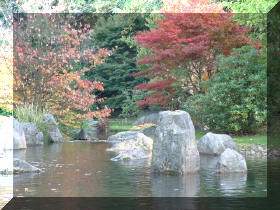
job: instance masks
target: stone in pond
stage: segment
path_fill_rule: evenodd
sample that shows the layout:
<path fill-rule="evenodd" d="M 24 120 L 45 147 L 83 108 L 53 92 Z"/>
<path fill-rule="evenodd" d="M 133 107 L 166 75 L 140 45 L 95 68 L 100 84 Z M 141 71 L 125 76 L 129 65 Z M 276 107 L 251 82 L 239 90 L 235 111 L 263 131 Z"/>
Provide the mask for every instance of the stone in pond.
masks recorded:
<path fill-rule="evenodd" d="M 22 173 L 33 172 L 37 172 L 37 173 L 41 171 L 39 168 L 35 167 L 23 160 L 18 159 L 14 158 L 13 163 L 13 173 L 15 174 Z"/>
<path fill-rule="evenodd" d="M 151 167 L 153 172 L 166 173 L 177 173 L 181 174 L 186 173 L 194 173 L 200 169 L 200 160 L 195 139 L 195 132 L 193 124 L 190 116 L 187 112 L 179 110 L 174 111 L 163 111 L 159 113 L 159 121 L 158 126 L 156 130 L 156 134 L 155 138 L 153 142 L 152 161 Z"/>
<path fill-rule="evenodd" d="M 114 143 L 114 145 L 110 148 L 106 150 L 109 151 L 113 151 L 119 154 L 114 159 L 110 159 L 114 161 L 127 159 L 125 160 L 130 160 L 146 158 L 152 157 L 151 156 L 153 141 L 152 139 L 146 136 L 142 133 L 137 133 L 135 139 L 132 139 L 124 141 Z"/>
<path fill-rule="evenodd" d="M 12 117 L 4 117 L 4 118 L 0 126 L 0 139 L 1 143 L 0 146 L 0 150 L 4 150 L 21 149 L 26 149 L 26 141 L 24 131 L 22 125 L 22 124 Z"/>
<path fill-rule="evenodd" d="M 220 156 L 217 163 L 217 172 L 222 173 L 243 173 L 247 172 L 247 165 L 245 159 L 241 154 L 234 150 L 227 148 Z"/>
<path fill-rule="evenodd" d="M 63 142 L 63 138 L 61 133 L 59 129 L 58 128 L 56 121 L 52 114 L 47 113 L 43 115 L 43 120 L 46 125 L 47 130 L 47 134 L 49 137 L 51 142 Z"/>
<path fill-rule="evenodd" d="M 138 147 L 137 148 L 133 148 L 121 153 L 115 157 L 111 159 L 112 161 L 129 160 L 135 160 L 144 158 L 148 158 L 149 156 L 142 148 Z"/>
<path fill-rule="evenodd" d="M 197 146 L 199 153 L 204 154 L 214 155 L 218 155 L 225 151 L 225 149 L 229 148 L 232 149 L 236 150 L 237 148 L 237 146 L 233 139 L 228 135 L 224 134 L 215 134 L 211 132 L 209 132 L 201 138 L 198 143 Z"/>
<path fill-rule="evenodd" d="M 108 137 L 108 140 L 118 140 L 122 141 L 127 140 L 137 140 L 138 136 L 138 133 L 140 133 L 140 131 L 122 131 L 124 132 L 120 132 L 114 135 Z"/>
<path fill-rule="evenodd" d="M 43 133 L 38 130 L 36 125 L 33 123 L 28 122 L 26 123 L 21 123 L 23 127 L 24 132 L 27 146 L 40 145 L 44 144 L 44 140 Z"/>

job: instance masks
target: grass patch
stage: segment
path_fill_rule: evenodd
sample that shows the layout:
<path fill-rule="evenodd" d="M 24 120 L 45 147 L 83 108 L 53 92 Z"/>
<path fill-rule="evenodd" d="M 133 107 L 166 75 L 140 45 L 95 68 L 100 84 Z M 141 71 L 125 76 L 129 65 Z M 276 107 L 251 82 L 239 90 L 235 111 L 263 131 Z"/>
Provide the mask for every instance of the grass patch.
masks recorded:
<path fill-rule="evenodd" d="M 118 118 L 111 118 L 113 119 L 109 119 L 109 129 L 112 131 L 116 131 L 120 132 L 122 131 L 126 131 L 130 130 L 133 126 L 133 124 L 136 120 L 136 118 L 124 118 L 126 119 Z"/>
<path fill-rule="evenodd" d="M 234 139 L 236 143 L 243 144 L 259 144 L 265 146 L 267 146 L 267 136 L 265 135 L 249 135 L 247 136 L 234 136 L 233 139 Z"/>
<path fill-rule="evenodd" d="M 248 135 L 244 136 L 232 136 L 232 137 L 236 143 L 241 144 L 259 144 L 265 146 L 267 145 L 267 136 L 265 135 Z M 207 131 L 197 130 L 196 133 L 196 139 L 197 141 L 204 135 L 208 132 L 210 131 Z M 279 143 L 279 148 L 280 146 L 280 141 L 278 141 Z"/>

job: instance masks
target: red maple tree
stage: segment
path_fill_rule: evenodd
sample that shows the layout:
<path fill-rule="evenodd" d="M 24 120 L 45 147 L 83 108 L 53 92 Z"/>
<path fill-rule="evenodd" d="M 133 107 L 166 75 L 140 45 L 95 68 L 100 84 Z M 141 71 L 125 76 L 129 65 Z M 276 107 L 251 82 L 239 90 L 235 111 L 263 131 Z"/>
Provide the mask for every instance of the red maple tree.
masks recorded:
<path fill-rule="evenodd" d="M 156 21 L 157 28 L 150 31 L 144 31 L 137 34 L 134 38 L 140 46 L 150 49 L 151 55 L 142 58 L 136 63 L 139 65 L 148 65 L 148 68 L 134 74 L 134 76 L 146 76 L 151 78 L 150 82 L 136 86 L 134 89 L 139 89 L 150 90 L 153 94 L 138 102 L 137 105 L 142 106 L 147 106 L 151 104 L 157 104 L 170 109 L 178 107 L 170 107 L 170 102 L 178 100 L 174 92 L 185 88 L 189 88 L 189 94 L 194 94 L 202 91 L 199 81 L 206 80 L 212 76 L 216 71 L 213 67 L 216 55 L 221 54 L 229 55 L 232 49 L 241 47 L 244 45 L 253 44 L 248 35 L 250 29 L 241 26 L 232 20 L 232 13 L 197 13 L 193 14 L 179 13 L 166 13 L 163 14 L 164 18 Z"/>

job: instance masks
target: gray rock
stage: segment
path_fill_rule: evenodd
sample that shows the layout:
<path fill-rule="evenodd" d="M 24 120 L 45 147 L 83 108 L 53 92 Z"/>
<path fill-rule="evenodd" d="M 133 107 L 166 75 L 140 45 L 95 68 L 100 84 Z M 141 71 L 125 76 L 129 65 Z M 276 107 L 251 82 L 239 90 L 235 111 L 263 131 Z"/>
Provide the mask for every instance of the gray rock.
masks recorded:
<path fill-rule="evenodd" d="M 47 131 L 46 129 L 47 134 L 49 137 L 51 142 L 63 142 L 63 138 L 61 133 L 59 129 L 58 128 L 56 121 L 52 114 L 44 114 L 43 116 L 43 120 L 46 125 Z"/>
<path fill-rule="evenodd" d="M 215 134 L 211 132 L 209 132 L 201 138 L 198 143 L 197 146 L 199 153 L 206 154 L 214 155 L 218 155 L 225 151 L 225 149 L 230 148 L 236 150 L 237 148 L 237 146 L 233 139 L 228 135 L 224 134 Z"/>
<path fill-rule="evenodd" d="M 141 132 L 145 135 L 148 136 L 156 135 L 155 134 L 155 133 L 157 126 L 153 126 L 146 128 L 138 131 Z"/>
<path fill-rule="evenodd" d="M 140 147 L 135 147 L 137 148 L 133 148 L 121 153 L 115 157 L 111 159 L 112 161 L 129 160 L 135 160 L 144 158 L 148 158 L 150 156 Z"/>
<path fill-rule="evenodd" d="M 152 114 L 145 115 L 141 117 L 135 122 L 134 121 L 133 125 L 138 125 L 146 123 L 149 123 L 158 124 L 159 114 L 160 113 L 150 113 Z"/>
<path fill-rule="evenodd" d="M 110 159 L 114 161 L 123 160 L 130 160 L 146 158 L 151 157 L 151 155 L 153 144 L 153 140 L 142 133 L 137 133 L 134 138 L 135 139 L 128 139 L 124 141 L 118 142 L 117 142 L 110 148 L 106 150 L 109 151 L 113 151 L 117 153 L 118 155 L 114 158 Z"/>
<path fill-rule="evenodd" d="M 156 130 L 156 134 L 153 145 L 152 157 L 152 161 L 151 166 L 153 172 L 170 173 L 172 172 L 181 174 L 186 173 L 192 173 L 198 171 L 200 168 L 200 160 L 195 139 L 195 132 L 193 124 L 190 116 L 187 112 L 179 110 L 174 111 L 163 111 L 159 113 L 159 125 Z"/>
<path fill-rule="evenodd" d="M 150 138 L 141 133 L 136 133 L 134 137 L 131 139 L 126 139 L 125 141 L 117 142 L 114 144 L 113 145 L 111 148 L 107 149 L 107 151 L 112 151 L 119 152 L 126 151 L 133 148 L 141 147 L 144 151 L 148 152 L 148 153 L 152 151 L 153 144 L 153 140 Z"/>
<path fill-rule="evenodd" d="M 83 129 L 87 135 L 89 139 L 90 138 L 93 139 L 97 139 L 98 127 L 99 122 L 96 120 L 90 119 L 92 118 L 88 118 L 84 120 L 84 124 L 85 124 L 83 128 L 81 130 Z"/>
<path fill-rule="evenodd" d="M 22 125 L 17 120 L 12 117 L 5 117 L 2 122 L 0 126 L 0 142 L 1 142 L 0 146 L 0 150 L 2 151 L 6 150 L 19 149 L 25 149 L 26 147 L 26 141 L 24 131 Z"/>
<path fill-rule="evenodd" d="M 41 170 L 39 168 L 35 167 L 23 160 L 18 159 L 14 158 L 13 163 L 13 173 L 17 174 L 18 173 L 35 172 L 40 172 Z"/>
<path fill-rule="evenodd" d="M 138 136 L 138 133 L 142 133 L 139 131 L 123 131 L 125 132 L 120 132 L 114 135 L 108 137 L 108 140 L 121 140 L 119 141 L 129 140 L 134 139 L 132 140 L 137 140 Z"/>
<path fill-rule="evenodd" d="M 90 138 L 87 132 L 83 129 L 80 130 L 80 131 L 77 139 L 80 140 L 89 140 Z"/>
<path fill-rule="evenodd" d="M 24 132 L 26 141 L 26 144 L 29 146 L 36 145 L 40 145 L 44 144 L 44 140 L 43 133 L 39 131 L 34 123 L 27 122 L 29 123 L 21 123 L 23 127 Z"/>
<path fill-rule="evenodd" d="M 24 131 L 24 129 L 21 123 L 20 123 L 15 119 L 13 119 L 13 149 L 26 149 L 27 147 L 26 139 Z"/>
<path fill-rule="evenodd" d="M 227 148 L 220 156 L 217 163 L 217 171 L 220 173 L 243 173 L 247 172 L 247 167 L 245 159 L 241 154 L 234 150 Z"/>

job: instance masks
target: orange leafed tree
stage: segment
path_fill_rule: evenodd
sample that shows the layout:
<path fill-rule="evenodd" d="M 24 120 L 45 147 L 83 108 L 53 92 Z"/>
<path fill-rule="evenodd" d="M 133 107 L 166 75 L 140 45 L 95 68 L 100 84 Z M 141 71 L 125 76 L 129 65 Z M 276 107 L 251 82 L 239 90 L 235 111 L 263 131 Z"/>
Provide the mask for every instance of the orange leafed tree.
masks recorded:
<path fill-rule="evenodd" d="M 14 22 L 14 105 L 27 103 L 36 105 L 41 109 L 47 108 L 63 122 L 66 124 L 74 123 L 78 118 L 93 117 L 98 118 L 109 117 L 111 110 L 105 106 L 94 111 L 91 110 L 91 106 L 96 103 L 103 100 L 90 93 L 94 90 L 104 90 L 101 82 L 97 81 L 92 82 L 84 79 L 84 73 L 93 66 L 100 64 L 111 52 L 105 49 L 88 49 L 84 43 L 88 43 L 93 32 L 90 28 L 90 24 L 77 24 L 73 15 L 62 16 L 61 14 L 30 14 L 19 17 Z M 87 68 L 81 67 L 86 65 Z"/>

